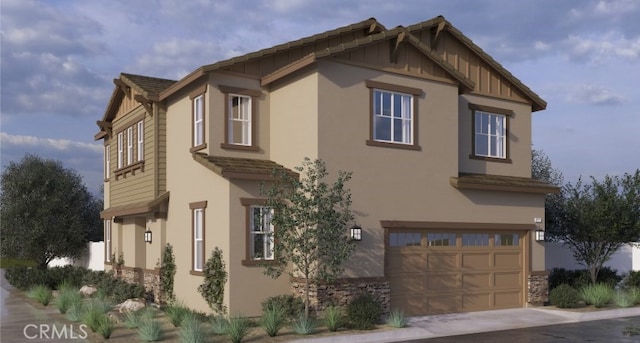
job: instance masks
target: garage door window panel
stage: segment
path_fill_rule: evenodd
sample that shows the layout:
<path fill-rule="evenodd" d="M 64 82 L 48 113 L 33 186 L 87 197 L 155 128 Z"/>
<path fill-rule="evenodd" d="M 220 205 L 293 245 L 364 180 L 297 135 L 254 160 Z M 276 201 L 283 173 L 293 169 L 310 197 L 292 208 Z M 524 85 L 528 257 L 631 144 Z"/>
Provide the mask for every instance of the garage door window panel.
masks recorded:
<path fill-rule="evenodd" d="M 397 232 L 399 233 L 389 233 L 389 245 L 392 247 L 400 247 L 417 246 L 421 246 L 422 235 L 419 233 L 403 233 Z"/>
<path fill-rule="evenodd" d="M 477 233 L 469 233 L 467 234 L 463 234 L 462 237 L 462 243 L 463 247 L 472 247 L 489 246 L 489 234 Z"/>
<path fill-rule="evenodd" d="M 519 245 L 520 239 L 519 234 L 495 234 L 494 239 L 494 246 L 497 247 L 519 247 Z"/>
<path fill-rule="evenodd" d="M 427 236 L 428 247 L 451 246 L 456 246 L 456 234 L 452 233 L 428 233 Z"/>

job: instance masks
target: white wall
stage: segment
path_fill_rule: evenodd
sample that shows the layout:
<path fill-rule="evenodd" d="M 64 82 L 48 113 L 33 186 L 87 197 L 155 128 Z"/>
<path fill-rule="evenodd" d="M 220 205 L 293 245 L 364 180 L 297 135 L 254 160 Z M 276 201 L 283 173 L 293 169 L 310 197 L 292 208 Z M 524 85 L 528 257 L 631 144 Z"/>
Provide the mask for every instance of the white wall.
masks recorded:
<path fill-rule="evenodd" d="M 49 267 L 63 266 L 67 265 L 71 265 L 83 267 L 93 270 L 97 270 L 99 271 L 104 270 L 104 242 L 88 242 L 88 248 L 87 253 L 81 258 L 75 261 L 67 258 L 58 258 L 53 260 L 49 263 Z"/>
<path fill-rule="evenodd" d="M 552 242 L 545 242 L 545 248 L 546 270 L 550 270 L 554 268 L 563 268 L 571 270 L 580 269 L 585 269 L 585 267 L 577 263 L 571 251 L 560 243 Z M 625 245 L 619 249 L 605 265 L 603 265 L 617 270 L 619 275 L 633 270 L 635 271 L 640 270 L 640 247 Z"/>

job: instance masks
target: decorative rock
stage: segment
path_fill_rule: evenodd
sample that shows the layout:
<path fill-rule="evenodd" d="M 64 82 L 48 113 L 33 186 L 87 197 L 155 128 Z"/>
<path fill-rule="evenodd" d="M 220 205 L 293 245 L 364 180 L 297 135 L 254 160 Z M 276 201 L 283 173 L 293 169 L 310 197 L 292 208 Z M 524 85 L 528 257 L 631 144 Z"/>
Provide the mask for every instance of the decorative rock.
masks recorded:
<path fill-rule="evenodd" d="M 82 287 L 81 288 L 79 291 L 80 294 L 84 296 L 90 296 L 97 292 L 97 288 L 93 286 L 90 286 L 86 285 Z"/>
<path fill-rule="evenodd" d="M 119 305 L 119 312 L 121 313 L 138 311 L 146 306 L 145 301 L 141 299 L 128 299 Z"/>

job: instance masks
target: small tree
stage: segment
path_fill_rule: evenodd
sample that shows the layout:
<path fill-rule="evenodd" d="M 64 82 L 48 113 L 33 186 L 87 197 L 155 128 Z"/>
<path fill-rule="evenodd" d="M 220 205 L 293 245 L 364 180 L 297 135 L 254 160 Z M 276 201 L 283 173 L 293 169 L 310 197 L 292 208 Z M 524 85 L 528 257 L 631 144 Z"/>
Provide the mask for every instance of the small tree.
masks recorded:
<path fill-rule="evenodd" d="M 275 180 L 266 193 L 268 197 L 267 204 L 273 209 L 272 222 L 275 228 L 274 233 L 275 239 L 274 258 L 275 264 L 266 265 L 265 273 L 274 278 L 279 277 L 285 270 L 291 264 L 290 276 L 301 275 L 305 280 L 305 316 L 309 317 L 310 291 L 310 281 L 315 280 L 331 282 L 344 270 L 343 263 L 351 254 L 355 247 L 347 232 L 347 224 L 353 220 L 351 209 L 351 194 L 349 189 L 345 188 L 345 183 L 352 177 L 350 172 L 339 172 L 336 180 L 330 185 L 326 180 L 328 173 L 324 162 L 320 160 L 312 161 L 306 157 L 301 167 L 294 168 L 302 174 L 300 179 L 291 173 L 279 172 L 274 173 Z"/>
<path fill-rule="evenodd" d="M 227 279 L 227 274 L 222 256 L 222 250 L 217 247 L 212 251 L 212 254 L 205 264 L 204 269 L 204 281 L 197 289 L 207 302 L 212 310 L 219 314 L 226 314 L 226 308 L 223 303 L 224 301 L 224 289 Z"/>
<path fill-rule="evenodd" d="M 11 162 L 2 173 L 0 200 L 0 237 L 3 256 L 21 258 L 36 261 L 38 268 L 46 268 L 50 261 L 59 257 L 79 258 L 85 251 L 90 233 L 96 230 L 102 231 L 102 226 L 95 200 L 85 187 L 79 174 L 71 169 L 65 169 L 61 162 L 28 154 L 19 163 Z"/>
<path fill-rule="evenodd" d="M 592 177 L 592 184 L 583 183 L 581 179 L 574 185 L 570 183 L 564 186 L 556 211 L 548 220 L 548 232 L 552 239 L 561 242 L 571 250 L 575 258 L 590 271 L 591 281 L 595 283 L 599 272 L 605 262 L 623 245 L 637 242 L 640 238 L 640 169 L 633 174 L 626 174 L 621 177 L 615 177 L 606 176 L 603 181 L 599 181 Z"/>
<path fill-rule="evenodd" d="M 172 302 L 175 298 L 174 291 L 174 280 L 176 272 L 176 268 L 175 259 L 173 253 L 173 249 L 171 244 L 167 243 L 162 253 L 159 271 L 160 277 L 160 286 L 162 297 L 162 301 Z"/>

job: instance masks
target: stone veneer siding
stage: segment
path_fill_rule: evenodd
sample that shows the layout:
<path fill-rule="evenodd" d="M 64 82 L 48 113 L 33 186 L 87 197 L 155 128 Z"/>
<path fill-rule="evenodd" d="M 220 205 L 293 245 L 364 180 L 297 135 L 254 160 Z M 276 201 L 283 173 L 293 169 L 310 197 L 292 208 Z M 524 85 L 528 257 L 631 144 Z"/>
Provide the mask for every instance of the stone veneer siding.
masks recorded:
<path fill-rule="evenodd" d="M 164 304 L 167 299 L 163 299 L 160 284 L 160 276 L 159 269 L 145 269 L 134 267 L 126 267 L 122 267 L 120 272 L 116 269 L 115 276 L 125 281 L 141 285 L 145 288 L 145 297 L 147 301 L 151 301 L 160 304 Z"/>
<path fill-rule="evenodd" d="M 318 282 L 310 282 L 310 311 L 317 313 L 322 311 L 330 305 L 335 305 L 345 307 L 356 297 L 363 293 L 369 293 L 380 303 L 383 309 L 383 315 L 390 314 L 390 286 L 388 281 L 384 278 L 369 277 L 371 278 L 350 278 L 338 279 L 334 283 Z M 305 299 L 305 278 L 292 278 L 291 282 L 293 295 Z"/>
<path fill-rule="evenodd" d="M 528 277 L 528 293 L 527 302 L 536 305 L 541 305 L 549 301 L 549 296 L 549 282 L 548 284 L 549 272 L 547 271 L 535 271 L 530 273 Z"/>

